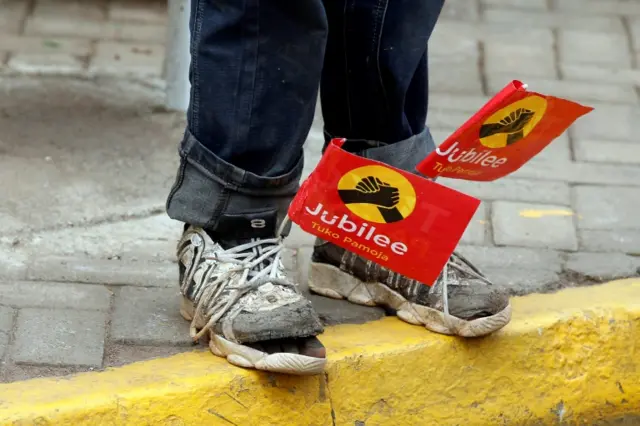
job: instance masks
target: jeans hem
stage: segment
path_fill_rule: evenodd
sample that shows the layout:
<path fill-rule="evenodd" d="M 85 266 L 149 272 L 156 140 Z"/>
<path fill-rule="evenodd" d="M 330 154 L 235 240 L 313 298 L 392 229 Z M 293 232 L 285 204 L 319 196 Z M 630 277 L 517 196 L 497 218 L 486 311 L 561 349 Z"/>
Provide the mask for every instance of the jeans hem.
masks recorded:
<path fill-rule="evenodd" d="M 378 161 L 399 169 L 422 176 L 415 168 L 419 162 L 435 149 L 435 144 L 428 128 L 425 127 L 423 131 L 409 138 L 393 143 L 362 139 L 347 139 L 342 149 L 368 159 Z M 331 132 L 325 129 L 324 131 L 325 139 L 325 148 L 333 137 Z"/>
<path fill-rule="evenodd" d="M 250 235 L 253 231 L 257 237 L 272 236 L 281 222 L 286 217 L 289 205 L 298 189 L 303 167 L 303 157 L 299 160 L 295 167 L 287 174 L 275 177 L 260 176 L 239 168 L 221 159 L 201 144 L 188 130 L 180 147 L 181 162 L 176 179 L 167 201 L 167 213 L 172 218 L 196 226 L 203 227 L 224 235 Z M 370 159 L 416 174 L 415 166 L 434 149 L 435 145 L 428 129 L 421 133 L 399 142 L 391 144 L 376 141 L 356 140 L 347 140 L 344 146 L 345 150 Z M 247 229 L 252 224 L 267 224 L 258 230 Z"/>
<path fill-rule="evenodd" d="M 223 232 L 219 228 L 220 223 L 231 223 L 223 217 L 237 217 L 245 214 L 255 219 L 261 219 L 260 214 L 272 212 L 276 212 L 279 223 L 286 212 L 290 201 L 297 191 L 304 164 L 302 157 L 291 171 L 283 175 L 272 177 L 260 176 L 232 165 L 217 156 L 203 145 L 187 130 L 179 149 L 181 160 L 177 175 L 166 204 L 168 215 L 172 218 L 192 225 Z"/>

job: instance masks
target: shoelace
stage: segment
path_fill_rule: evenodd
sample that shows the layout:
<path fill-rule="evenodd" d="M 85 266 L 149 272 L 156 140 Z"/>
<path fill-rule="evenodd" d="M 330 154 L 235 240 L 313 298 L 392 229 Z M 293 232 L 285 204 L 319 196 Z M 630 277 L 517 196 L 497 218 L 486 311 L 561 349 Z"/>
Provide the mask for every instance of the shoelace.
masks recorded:
<path fill-rule="evenodd" d="M 218 253 L 206 253 L 201 250 L 196 250 L 191 269 L 183 282 L 183 292 L 191 281 L 202 258 L 217 262 L 208 267 L 194 296 L 196 303 L 196 309 L 190 327 L 190 335 L 196 341 L 206 333 L 224 315 L 231 309 L 238 300 L 252 290 L 256 290 L 267 283 L 289 287 L 296 289 L 296 284 L 278 276 L 278 271 L 281 267 L 282 263 L 281 257 L 284 246 L 282 237 L 265 239 L 253 239 L 247 243 L 239 245 Z M 218 263 L 228 263 L 236 265 L 223 273 L 211 281 L 211 276 L 215 270 Z M 196 319 L 201 315 L 208 319 L 204 327 L 198 331 L 196 327 Z M 219 295 L 226 290 L 230 290 L 230 296 L 223 305 L 220 301 Z"/>
<path fill-rule="evenodd" d="M 197 250 L 188 275 L 185 279 L 182 286 L 184 292 L 192 279 L 201 258 L 238 265 L 223 273 L 209 284 L 211 276 L 215 269 L 216 264 L 210 265 L 203 277 L 201 287 L 197 289 L 194 299 L 196 300 L 196 309 L 190 327 L 190 335 L 196 341 L 201 337 L 244 295 L 268 283 L 295 288 L 296 284 L 277 276 L 277 272 L 281 264 L 281 253 L 284 248 L 283 236 L 267 239 L 253 239 L 249 242 L 226 250 L 222 253 L 212 254 L 205 253 L 201 250 Z M 449 311 L 448 298 L 448 271 L 450 267 L 471 275 L 488 284 L 492 283 L 485 277 L 466 258 L 455 252 L 447 262 L 443 269 L 442 292 L 444 321 L 451 332 L 457 328 Z M 213 303 L 225 289 L 235 290 L 223 306 L 219 303 Z M 209 319 L 204 327 L 199 332 L 195 326 L 196 319 L 205 310 L 204 317 Z M 281 225 L 278 235 L 282 235 L 282 231 L 289 222 L 288 216 Z M 237 273 L 242 273 L 236 284 L 230 287 L 229 285 Z M 262 265 L 267 260 L 267 266 Z"/>

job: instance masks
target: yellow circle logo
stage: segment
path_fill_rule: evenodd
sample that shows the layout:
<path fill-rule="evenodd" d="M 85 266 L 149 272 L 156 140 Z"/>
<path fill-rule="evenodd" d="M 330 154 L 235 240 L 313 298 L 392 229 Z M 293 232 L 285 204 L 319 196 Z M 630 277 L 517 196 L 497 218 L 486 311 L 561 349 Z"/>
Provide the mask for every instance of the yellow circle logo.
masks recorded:
<path fill-rule="evenodd" d="M 489 148 L 500 148 L 511 145 L 519 141 L 525 137 L 533 130 L 543 117 L 547 107 L 547 100 L 538 96 L 530 96 L 513 103 L 498 111 L 488 118 L 481 127 L 479 136 L 481 144 Z"/>
<path fill-rule="evenodd" d="M 414 210 L 416 203 L 416 193 L 410 182 L 401 174 L 387 167 L 376 165 L 362 167 L 352 170 L 344 175 L 338 183 L 338 190 L 341 200 L 352 213 L 367 221 L 377 223 L 393 223 L 407 218 Z"/>

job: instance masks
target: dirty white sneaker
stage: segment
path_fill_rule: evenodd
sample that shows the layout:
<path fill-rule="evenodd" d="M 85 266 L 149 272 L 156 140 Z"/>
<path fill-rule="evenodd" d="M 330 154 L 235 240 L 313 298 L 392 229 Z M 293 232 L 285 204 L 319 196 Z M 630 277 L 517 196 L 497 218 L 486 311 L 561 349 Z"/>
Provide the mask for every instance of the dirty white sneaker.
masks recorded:
<path fill-rule="evenodd" d="M 309 287 L 312 292 L 329 297 L 348 300 L 353 303 L 371 306 L 383 306 L 395 310 L 399 318 L 411 324 L 422 325 L 434 332 L 465 337 L 474 337 L 486 335 L 503 328 L 511 319 L 511 307 L 508 296 L 497 288 L 474 266 L 466 259 L 457 253 L 453 253 L 439 277 L 432 286 L 427 286 L 415 280 L 405 277 L 333 244 L 317 239 L 313 254 L 309 277 Z"/>
<path fill-rule="evenodd" d="M 181 311 L 182 316 L 191 322 L 191 336 L 196 340 L 209 333 L 211 350 L 215 355 L 226 358 L 230 363 L 242 367 L 274 372 L 303 375 L 320 374 L 324 369 L 327 359 L 300 354 L 305 352 L 295 347 L 297 342 L 303 346 L 306 338 L 320 334 L 324 329 L 310 302 L 299 291 L 296 284 L 286 278 L 281 260 L 283 246 L 281 238 L 259 239 L 226 248 L 213 241 L 202 228 L 187 227 L 179 243 L 177 252 L 180 270 L 180 281 L 183 300 Z M 291 350 L 273 351 L 273 342 L 284 342 L 283 347 L 295 348 Z"/>

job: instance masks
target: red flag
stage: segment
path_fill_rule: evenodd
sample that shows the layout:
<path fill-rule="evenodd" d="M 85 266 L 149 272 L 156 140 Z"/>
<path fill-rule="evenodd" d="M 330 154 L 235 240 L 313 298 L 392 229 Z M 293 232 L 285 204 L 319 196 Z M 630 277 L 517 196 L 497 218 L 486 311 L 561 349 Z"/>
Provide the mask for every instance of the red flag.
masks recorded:
<path fill-rule="evenodd" d="M 594 109 L 567 100 L 527 91 L 525 85 L 518 81 L 513 81 L 494 97 L 417 166 L 417 170 L 426 176 L 433 177 L 439 176 L 476 181 L 491 181 L 507 175 L 518 169 L 564 132 L 576 119 Z"/>
<path fill-rule="evenodd" d="M 401 274 L 430 285 L 435 281 L 454 249 L 480 203 L 477 199 L 418 176 L 383 164 L 348 153 L 340 148 L 345 140 L 338 139 L 331 142 L 313 173 L 302 185 L 289 210 L 289 217 L 304 230 Z"/>

